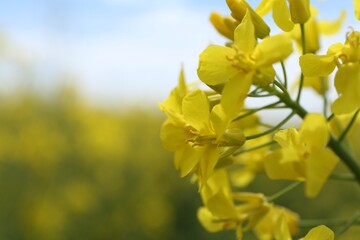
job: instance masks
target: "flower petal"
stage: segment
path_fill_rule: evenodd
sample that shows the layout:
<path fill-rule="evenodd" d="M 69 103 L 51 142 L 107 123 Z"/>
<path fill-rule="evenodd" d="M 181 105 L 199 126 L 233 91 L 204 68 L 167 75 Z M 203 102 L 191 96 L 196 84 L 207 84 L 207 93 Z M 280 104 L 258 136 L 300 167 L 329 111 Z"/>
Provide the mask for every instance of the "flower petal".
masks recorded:
<path fill-rule="evenodd" d="M 346 17 L 346 11 L 343 10 L 338 18 L 334 21 L 319 21 L 318 23 L 318 27 L 321 33 L 325 35 L 331 35 L 336 33 L 340 30 L 341 26 L 344 21 Z"/>
<path fill-rule="evenodd" d="M 319 192 L 323 186 L 329 176 L 335 167 L 338 161 L 338 159 L 332 151 L 328 149 L 324 149 L 319 151 L 311 153 L 306 161 L 306 195 L 309 197 L 316 197 Z"/>
<path fill-rule="evenodd" d="M 177 169 L 180 169 L 180 176 L 183 177 L 187 176 L 190 172 L 192 172 L 195 167 L 199 162 L 201 157 L 201 152 L 198 148 L 194 148 L 186 144 L 183 148 L 175 152 L 175 165 Z"/>
<path fill-rule="evenodd" d="M 290 20 L 290 13 L 287 5 L 285 0 L 276 0 L 275 2 L 274 0 L 273 11 L 273 18 L 277 26 L 279 26 L 282 30 L 287 32 L 291 31 L 294 27 L 294 23 Z"/>
<path fill-rule="evenodd" d="M 334 240 L 334 232 L 330 229 L 324 225 L 321 225 L 311 229 L 308 233 L 303 239 L 304 240 Z"/>
<path fill-rule="evenodd" d="M 340 114 L 349 113 L 360 108 L 360 63 L 349 63 L 340 67 L 335 77 L 335 85 L 336 89 L 340 96 L 335 101 L 332 105 L 332 111 L 336 114 Z"/>
<path fill-rule="evenodd" d="M 292 44 L 291 40 L 289 36 L 284 34 L 280 34 L 267 38 L 266 38 L 260 43 L 256 47 L 252 55 L 252 56 L 256 61 L 256 65 L 259 67 L 266 67 L 271 65 L 282 60 L 284 60 L 293 52 Z"/>
<path fill-rule="evenodd" d="M 186 123 L 189 124 L 197 130 L 200 131 L 208 130 L 207 129 L 209 122 L 210 111 L 210 107 L 208 99 L 206 95 L 203 91 L 199 90 L 194 90 L 196 91 L 191 92 L 184 97 L 182 105 L 182 112 L 183 112 Z"/>
<path fill-rule="evenodd" d="M 206 84 L 211 85 L 216 85 L 220 84 L 225 83 L 235 75 L 236 75 L 238 71 L 236 68 L 232 67 L 230 62 L 227 58 L 231 57 L 235 55 L 235 50 L 228 47 L 212 45 L 208 47 L 200 54 L 199 61 L 199 66 L 197 72 L 200 79 L 202 81 Z"/>
<path fill-rule="evenodd" d="M 318 77 L 323 76 L 323 77 L 327 76 L 334 70 L 336 65 L 334 56 L 330 55 L 317 55 L 313 54 L 309 53 L 311 54 L 306 54 L 300 57 L 300 66 L 305 77 Z"/>
<path fill-rule="evenodd" d="M 242 21 L 235 30 L 234 35 L 234 45 L 236 45 L 239 49 L 241 51 L 244 53 L 248 54 L 252 52 L 255 46 L 256 42 L 254 26 L 252 22 L 251 17 L 249 11 L 247 11 Z"/>
<path fill-rule="evenodd" d="M 241 109 L 243 107 L 244 101 L 250 88 L 252 81 L 252 74 L 247 74 L 245 75 L 238 75 L 238 79 L 233 79 L 228 82 L 225 86 L 222 93 L 221 105 L 222 105 L 224 112 L 227 116 L 229 118 L 233 118 Z"/>
<path fill-rule="evenodd" d="M 300 139 L 300 141 L 308 147 L 311 151 L 314 150 L 323 149 L 327 144 L 329 140 L 329 134 L 330 134 L 327 126 L 327 122 L 324 116 L 320 114 L 316 113 L 309 113 L 305 118 L 303 122 L 299 131 Z"/>

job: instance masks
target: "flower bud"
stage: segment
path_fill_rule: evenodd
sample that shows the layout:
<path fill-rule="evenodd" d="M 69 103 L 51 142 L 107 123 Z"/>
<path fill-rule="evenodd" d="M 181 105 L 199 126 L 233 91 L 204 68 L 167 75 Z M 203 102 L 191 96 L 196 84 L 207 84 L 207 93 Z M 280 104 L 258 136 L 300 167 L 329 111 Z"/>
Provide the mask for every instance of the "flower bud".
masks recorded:
<path fill-rule="evenodd" d="M 253 22 L 255 29 L 255 35 L 259 38 L 264 38 L 269 35 L 270 31 L 269 27 L 264 21 L 250 6 L 245 0 L 226 0 L 228 6 L 231 11 L 231 15 L 238 21 L 241 22 L 245 15 L 247 10 L 249 10 L 252 22 Z"/>
<path fill-rule="evenodd" d="M 244 134 L 242 130 L 238 128 L 230 128 L 232 129 L 227 129 L 223 135 L 223 137 L 227 144 L 232 145 L 242 146 L 244 144 L 246 139 Z"/>
<path fill-rule="evenodd" d="M 210 16 L 210 21 L 215 28 L 220 34 L 233 41 L 234 39 L 234 31 L 237 25 L 236 21 L 230 17 L 225 17 L 220 14 L 216 12 L 212 12 Z"/>
<path fill-rule="evenodd" d="M 290 9 L 291 19 L 293 23 L 303 23 L 307 22 L 311 15 L 310 9 L 310 5 L 309 0 L 288 0 Z"/>

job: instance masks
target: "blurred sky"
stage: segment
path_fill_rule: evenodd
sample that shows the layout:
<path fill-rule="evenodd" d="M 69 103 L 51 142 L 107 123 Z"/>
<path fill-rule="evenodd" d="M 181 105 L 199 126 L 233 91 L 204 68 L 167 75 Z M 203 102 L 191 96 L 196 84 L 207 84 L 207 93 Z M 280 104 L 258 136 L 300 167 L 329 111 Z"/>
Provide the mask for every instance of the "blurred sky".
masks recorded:
<path fill-rule="evenodd" d="M 12 76 L 15 70 L 8 67 L 1 58 L 0 87 L 6 91 L 23 86 L 29 86 L 36 89 L 51 90 L 64 83 L 71 83 L 78 87 L 85 96 L 93 102 L 115 105 L 126 103 L 154 103 L 162 101 L 175 85 L 180 67 L 183 62 L 188 81 L 197 80 L 196 71 L 199 53 L 210 43 L 222 44 L 225 40 L 213 30 L 208 20 L 209 13 L 214 9 L 224 14 L 229 14 L 225 0 L 155 0 L 151 1 L 141 0 L 15 0 L 0 2 L 0 31 L 3 36 L 4 50 L 11 58 L 19 60 L 29 71 L 21 78 Z M 335 19 L 339 14 L 340 9 L 348 9 L 348 18 L 342 29 L 343 34 L 349 30 L 348 26 L 360 26 L 354 19 L 352 9 L 352 0 L 335 0 L 319 1 L 311 0 L 320 10 L 319 19 Z M 249 0 L 250 4 L 255 7 L 259 1 Z M 339 36 L 338 41 L 343 41 L 343 35 Z"/>

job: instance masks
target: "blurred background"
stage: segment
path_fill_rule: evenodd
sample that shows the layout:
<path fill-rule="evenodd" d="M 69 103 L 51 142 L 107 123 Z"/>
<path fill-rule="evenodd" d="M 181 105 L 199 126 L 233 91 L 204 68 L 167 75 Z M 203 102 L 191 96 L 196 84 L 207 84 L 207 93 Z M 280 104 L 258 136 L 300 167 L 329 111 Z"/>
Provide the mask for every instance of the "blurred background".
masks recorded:
<path fill-rule="evenodd" d="M 165 117 L 157 108 L 157 104 L 165 99 L 172 88 L 176 85 L 178 73 L 183 63 L 188 82 L 197 81 L 196 72 L 198 54 L 210 43 L 222 44 L 225 40 L 213 30 L 208 20 L 209 13 L 213 10 L 229 14 L 224 0 L 197 1 L 185 0 L 164 1 L 119 0 L 15 0 L 0 2 L 0 239 L 206 239 L 235 239 L 233 232 L 210 234 L 201 227 L 196 218 L 196 210 L 201 204 L 196 187 L 191 184 L 189 179 L 181 179 L 173 166 L 172 155 L 163 149 L 159 139 L 160 126 Z M 352 183 L 342 184 L 330 181 L 317 200 L 307 200 L 302 196 L 303 189 L 296 190 L 293 195 L 282 198 L 279 202 L 301 213 L 304 218 L 347 217 L 352 214 L 355 205 L 359 203 L 360 195 L 356 185 Z M 324 18 L 335 19 L 339 10 L 328 2 L 319 2 L 325 13 Z M 245 190 L 263 191 L 266 178 L 262 176 Z M 265 187 L 269 195 L 284 186 L 287 182 L 278 182 Z M 342 30 L 344 35 L 350 25 L 357 26 L 350 11 L 349 17 Z M 342 1 L 342 8 L 350 9 L 352 1 Z M 260 1 L 248 1 L 255 6 Z M 338 39 L 343 42 L 343 34 Z"/>

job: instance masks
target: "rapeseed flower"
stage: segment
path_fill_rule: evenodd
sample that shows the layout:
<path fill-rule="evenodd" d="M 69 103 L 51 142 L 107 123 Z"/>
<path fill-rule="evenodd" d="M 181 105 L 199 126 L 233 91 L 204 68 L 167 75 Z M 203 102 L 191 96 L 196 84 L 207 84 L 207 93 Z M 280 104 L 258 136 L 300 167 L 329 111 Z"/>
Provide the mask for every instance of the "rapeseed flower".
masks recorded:
<path fill-rule="evenodd" d="M 354 31 L 347 36 L 345 44 L 336 43 L 330 46 L 326 55 L 306 54 L 300 57 L 300 66 L 305 77 L 323 77 L 327 76 L 334 71 L 335 67 L 338 67 L 335 77 L 335 87 L 339 95 L 332 105 L 332 111 L 336 114 L 345 114 L 357 110 L 360 106 L 360 32 Z"/>
<path fill-rule="evenodd" d="M 322 115 L 313 113 L 306 116 L 302 125 L 299 131 L 294 128 L 290 128 L 285 130 L 281 130 L 275 134 L 274 138 L 279 144 L 281 148 L 274 151 L 265 162 L 265 169 L 268 176 L 272 179 L 283 179 L 305 181 L 306 185 L 306 195 L 309 197 L 315 197 L 321 189 L 324 184 L 337 163 L 339 158 L 330 150 L 326 147 L 330 136 L 326 120 Z"/>
<path fill-rule="evenodd" d="M 228 118 L 234 117 L 243 106 L 243 102 L 249 90 L 252 83 L 263 86 L 271 83 L 275 76 L 275 70 L 271 65 L 288 57 L 292 51 L 292 45 L 289 37 L 282 34 L 266 38 L 258 44 L 256 43 L 255 30 L 249 12 L 247 12 L 244 17 L 241 23 L 235 30 L 234 35 L 234 44 L 230 47 L 212 45 L 206 48 L 200 55 L 198 74 L 199 78 L 206 84 L 212 86 L 221 85 L 225 85 L 222 91 L 221 105 L 224 113 Z"/>

